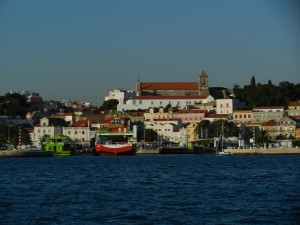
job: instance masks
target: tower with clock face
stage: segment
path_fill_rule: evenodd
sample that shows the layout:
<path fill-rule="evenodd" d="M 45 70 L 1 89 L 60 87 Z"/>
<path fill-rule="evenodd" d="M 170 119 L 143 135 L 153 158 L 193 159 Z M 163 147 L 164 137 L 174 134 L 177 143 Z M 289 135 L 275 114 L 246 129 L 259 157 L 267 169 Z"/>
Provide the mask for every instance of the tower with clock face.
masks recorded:
<path fill-rule="evenodd" d="M 206 70 L 202 70 L 201 74 L 199 76 L 198 80 L 198 84 L 199 96 L 209 96 L 209 92 L 208 77 L 205 71 Z"/>

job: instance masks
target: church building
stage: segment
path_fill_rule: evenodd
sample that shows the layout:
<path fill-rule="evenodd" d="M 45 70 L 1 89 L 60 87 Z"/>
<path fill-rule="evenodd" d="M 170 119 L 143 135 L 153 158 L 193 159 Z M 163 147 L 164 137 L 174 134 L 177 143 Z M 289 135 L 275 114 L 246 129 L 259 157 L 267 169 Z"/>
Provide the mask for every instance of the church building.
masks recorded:
<path fill-rule="evenodd" d="M 136 92 L 136 96 L 197 96 L 208 97 L 210 94 L 209 86 L 208 81 L 208 77 L 204 69 L 199 76 L 197 82 L 142 82 L 138 81 L 137 83 Z"/>

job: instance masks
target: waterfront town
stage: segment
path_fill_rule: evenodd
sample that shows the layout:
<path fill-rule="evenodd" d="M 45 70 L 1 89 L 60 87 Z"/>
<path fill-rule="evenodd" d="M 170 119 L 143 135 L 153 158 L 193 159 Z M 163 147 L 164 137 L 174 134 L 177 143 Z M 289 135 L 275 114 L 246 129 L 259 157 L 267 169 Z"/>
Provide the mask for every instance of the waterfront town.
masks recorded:
<path fill-rule="evenodd" d="M 247 149 L 298 148 L 300 137 L 300 101 L 293 99 L 288 101 L 286 105 L 272 105 L 252 106 L 244 99 L 238 98 L 232 89 L 221 87 L 210 87 L 208 74 L 203 70 L 193 82 L 147 82 L 137 81 L 135 90 L 115 89 L 110 91 L 106 97 L 101 107 L 96 107 L 89 103 L 77 101 L 70 101 L 44 100 L 40 93 L 29 91 L 11 91 L 1 98 L 0 125 L 1 129 L 0 138 L 0 145 L 2 150 L 11 147 L 16 150 L 22 146 L 33 146 L 38 149 L 54 150 L 46 142 L 55 139 L 65 143 L 66 138 L 77 149 L 94 149 L 97 141 L 97 134 L 104 128 L 109 129 L 108 124 L 112 123 L 117 130 L 125 133 L 132 129 L 132 136 L 131 142 L 135 142 L 139 149 L 155 149 L 162 146 L 169 147 L 176 146 L 176 149 L 199 152 L 221 149 Z M 25 109 L 12 104 L 21 98 L 25 100 Z M 251 85 L 256 86 L 255 80 L 252 76 Z M 124 126 L 116 126 L 117 122 Z"/>

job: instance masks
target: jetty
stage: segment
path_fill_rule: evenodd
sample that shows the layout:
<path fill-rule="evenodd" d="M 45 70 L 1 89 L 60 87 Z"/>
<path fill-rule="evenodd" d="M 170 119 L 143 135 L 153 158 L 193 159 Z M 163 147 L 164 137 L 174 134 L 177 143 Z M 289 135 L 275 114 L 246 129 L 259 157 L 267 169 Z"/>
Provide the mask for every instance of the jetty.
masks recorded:
<path fill-rule="evenodd" d="M 300 154 L 300 148 L 254 148 L 250 149 L 224 149 L 224 152 L 227 152 L 233 155 L 293 155 Z"/>
<path fill-rule="evenodd" d="M 23 157 L 51 157 L 53 156 L 53 152 L 41 150 L 1 150 L 0 153 L 0 158 L 6 158 Z"/>

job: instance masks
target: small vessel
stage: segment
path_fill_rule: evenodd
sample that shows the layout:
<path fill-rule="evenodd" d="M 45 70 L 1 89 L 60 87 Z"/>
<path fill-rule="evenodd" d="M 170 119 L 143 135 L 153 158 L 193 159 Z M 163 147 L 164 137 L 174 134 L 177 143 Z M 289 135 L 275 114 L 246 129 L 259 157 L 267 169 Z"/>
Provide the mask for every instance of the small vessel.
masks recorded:
<path fill-rule="evenodd" d="M 13 149 L 1 150 L 0 153 L 0 158 L 4 158 L 19 157 L 51 157 L 53 156 L 53 152 L 49 151 L 45 151 L 38 148 L 34 146 L 27 145 L 25 146 L 18 146 L 18 148 L 17 149 Z"/>
<path fill-rule="evenodd" d="M 232 154 L 228 152 L 225 152 L 224 149 L 223 141 L 224 131 L 223 121 L 222 120 L 221 135 L 221 151 L 216 150 L 216 155 L 219 156 L 231 156 Z"/>
<path fill-rule="evenodd" d="M 102 155 L 100 156 L 109 155 L 136 155 L 136 127 L 134 126 L 132 131 L 130 128 L 130 122 L 129 118 L 113 116 L 109 116 L 104 118 L 104 126 L 96 133 L 95 142 L 95 155 Z"/>
<path fill-rule="evenodd" d="M 45 142 L 43 144 L 43 148 L 45 151 L 49 151 L 53 152 L 54 156 L 70 156 L 71 154 L 71 145 L 69 140 L 68 137 L 62 136 L 56 136 L 54 137 L 47 137 Z"/>

